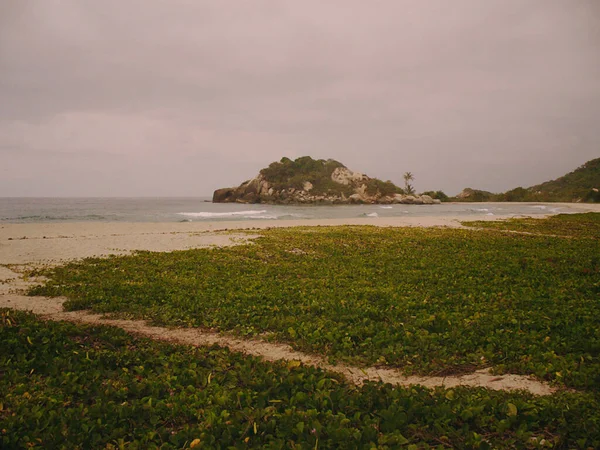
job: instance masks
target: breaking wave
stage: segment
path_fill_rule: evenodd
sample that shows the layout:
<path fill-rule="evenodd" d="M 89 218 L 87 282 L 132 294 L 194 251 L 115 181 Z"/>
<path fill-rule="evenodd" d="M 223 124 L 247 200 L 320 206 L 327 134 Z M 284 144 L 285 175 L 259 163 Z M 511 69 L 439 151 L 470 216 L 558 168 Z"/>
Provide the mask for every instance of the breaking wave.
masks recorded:
<path fill-rule="evenodd" d="M 267 216 L 257 217 L 266 213 L 267 213 L 267 210 L 250 210 L 246 211 L 226 212 L 221 213 L 215 212 L 181 212 L 177 214 L 189 217 L 204 218 L 212 218 L 235 217 L 241 217 L 264 218 L 276 218 L 276 216 Z"/>

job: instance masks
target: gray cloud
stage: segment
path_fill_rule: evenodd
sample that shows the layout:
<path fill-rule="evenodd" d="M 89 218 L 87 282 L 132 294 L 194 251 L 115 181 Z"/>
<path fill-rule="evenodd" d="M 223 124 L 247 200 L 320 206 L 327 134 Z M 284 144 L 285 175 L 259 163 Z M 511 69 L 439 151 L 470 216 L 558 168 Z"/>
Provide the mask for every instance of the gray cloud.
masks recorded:
<path fill-rule="evenodd" d="M 600 127 L 600 5 L 594 0 L 452 0 L 307 1 L 257 0 L 250 2 L 177 0 L 24 0 L 0 3 L 0 195 L 202 195 L 224 185 L 237 184 L 273 160 L 285 156 L 332 157 L 368 174 L 400 182 L 403 171 L 416 173 L 418 189 L 442 189 L 452 194 L 467 186 L 499 191 L 556 177 L 599 154 Z"/>

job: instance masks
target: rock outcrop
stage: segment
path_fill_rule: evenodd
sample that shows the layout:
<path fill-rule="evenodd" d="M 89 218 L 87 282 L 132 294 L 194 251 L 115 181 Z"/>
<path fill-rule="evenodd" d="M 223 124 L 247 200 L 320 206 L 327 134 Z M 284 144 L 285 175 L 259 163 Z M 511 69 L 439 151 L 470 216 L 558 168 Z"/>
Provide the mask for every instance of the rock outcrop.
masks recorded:
<path fill-rule="evenodd" d="M 335 160 L 315 160 L 309 157 L 302 157 L 294 161 L 284 158 L 264 169 L 254 178 L 243 183 L 239 187 L 218 189 L 214 192 L 213 202 L 220 203 L 311 204 L 435 204 L 441 202 L 426 195 L 405 195 L 403 190 L 389 181 L 385 182 L 351 170 Z"/>
<path fill-rule="evenodd" d="M 493 198 L 495 194 L 491 193 L 491 192 L 469 188 L 465 188 L 464 190 L 459 193 L 455 198 L 459 201 L 467 201 L 482 202 L 489 201 Z"/>

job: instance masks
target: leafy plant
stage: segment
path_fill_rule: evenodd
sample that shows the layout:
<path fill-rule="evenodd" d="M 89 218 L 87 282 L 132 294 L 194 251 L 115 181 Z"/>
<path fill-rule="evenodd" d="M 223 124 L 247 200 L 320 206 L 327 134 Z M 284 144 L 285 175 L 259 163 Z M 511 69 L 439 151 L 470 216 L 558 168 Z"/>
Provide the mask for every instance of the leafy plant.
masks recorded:
<path fill-rule="evenodd" d="M 588 223 L 598 223 L 598 215 L 570 216 L 547 220 L 547 229 L 573 228 L 572 238 L 451 229 L 397 229 L 368 227 L 296 228 L 267 230 L 252 245 L 162 253 L 141 252 L 132 256 L 84 260 L 42 272 L 50 281 L 31 290 L 32 295 L 66 295 L 68 309 L 85 309 L 122 316 L 148 319 L 157 324 L 209 328 L 254 336 L 268 332 L 272 339 L 291 343 L 295 348 L 358 364 L 378 364 L 401 367 L 405 372 L 427 374 L 459 373 L 492 365 L 497 371 L 530 374 L 561 385 L 598 390 L 600 386 L 600 305 L 598 301 L 600 272 L 598 229 L 589 227 Z"/>
<path fill-rule="evenodd" d="M 0 309 L 0 448 L 5 449 L 37 448 L 174 449 L 188 448 L 207 449 L 253 448 L 343 449 L 514 448 L 597 448 L 600 444 L 600 402 L 597 394 L 564 392 L 551 397 L 535 397 L 521 393 L 490 392 L 484 389 L 429 390 L 418 386 L 407 389 L 370 382 L 362 387 L 349 386 L 336 374 L 285 362 L 269 363 L 216 347 L 185 347 L 135 338 L 118 329 L 101 326 L 94 327 L 42 321 L 27 313 Z"/>
<path fill-rule="evenodd" d="M 466 226 L 508 231 L 515 231 L 555 236 L 562 236 L 571 237 L 579 239 L 583 238 L 600 239 L 600 214 L 596 213 L 585 213 L 581 214 L 565 214 L 555 215 L 545 219 L 529 218 L 516 218 L 500 221 L 466 221 L 461 223 Z"/>

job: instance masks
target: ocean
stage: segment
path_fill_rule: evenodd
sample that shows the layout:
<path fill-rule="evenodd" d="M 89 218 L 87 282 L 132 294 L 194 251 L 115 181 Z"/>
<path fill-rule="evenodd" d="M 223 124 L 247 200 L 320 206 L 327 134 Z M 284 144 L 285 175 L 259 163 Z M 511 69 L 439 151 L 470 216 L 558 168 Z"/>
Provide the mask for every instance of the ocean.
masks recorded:
<path fill-rule="evenodd" d="M 181 222 L 254 220 L 258 221 L 268 219 L 284 220 L 321 219 L 336 219 L 367 217 L 463 216 L 467 218 L 500 215 L 516 216 L 555 213 L 569 213 L 582 211 L 564 204 L 525 203 L 447 203 L 439 205 L 352 205 L 318 206 L 251 205 L 241 204 L 212 204 L 209 197 L 182 198 L 8 198 L 0 198 L 0 223 L 86 222 Z"/>

